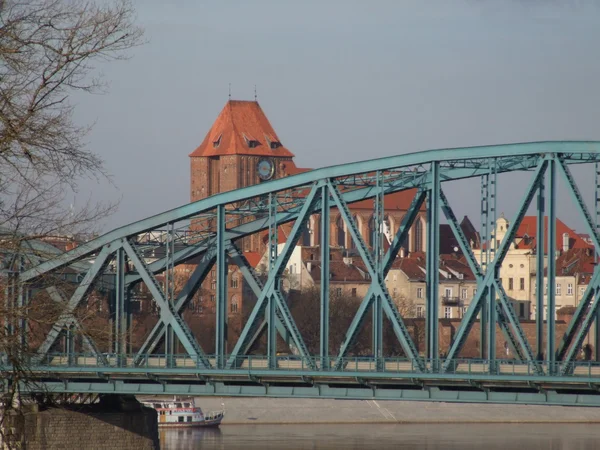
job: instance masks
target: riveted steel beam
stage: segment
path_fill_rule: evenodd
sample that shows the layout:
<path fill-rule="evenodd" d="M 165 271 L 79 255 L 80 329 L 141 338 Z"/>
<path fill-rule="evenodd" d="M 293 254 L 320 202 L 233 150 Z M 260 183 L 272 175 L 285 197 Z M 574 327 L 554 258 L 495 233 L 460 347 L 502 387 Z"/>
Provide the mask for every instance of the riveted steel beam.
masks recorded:
<path fill-rule="evenodd" d="M 373 295 L 379 295 L 383 302 L 383 308 L 391 322 L 395 332 L 404 351 L 408 358 L 414 361 L 419 368 L 423 369 L 422 362 L 415 345 L 395 305 L 390 297 L 384 282 L 385 275 L 382 271 L 378 273 L 375 269 L 373 260 L 349 212 L 347 205 L 341 197 L 336 187 L 329 183 L 329 190 L 332 198 L 344 220 L 360 254 L 372 280 Z M 365 297 L 359 309 L 359 313 L 365 314 L 367 308 L 362 306 L 373 300 Z M 351 328 L 348 332 L 345 344 L 349 341 L 348 334 L 358 331 Z M 352 326 L 358 327 L 361 321 L 359 318 L 358 323 L 353 322 Z M 339 367 L 339 356 L 334 367 Z M 388 265 L 384 262 L 382 268 Z"/>
<path fill-rule="evenodd" d="M 75 308 L 79 305 L 80 302 L 93 286 L 96 279 L 110 260 L 109 256 L 121 246 L 117 243 L 112 243 L 102 248 L 94 262 L 65 306 L 60 318 L 53 326 L 43 342 L 38 348 L 36 354 L 33 359 L 34 362 L 39 360 L 47 354 L 66 325 L 71 322 Z"/>
<path fill-rule="evenodd" d="M 450 361 L 457 358 L 475 321 L 480 310 L 482 302 L 488 292 L 488 287 L 497 280 L 498 271 L 509 249 L 518 228 L 544 175 L 547 165 L 547 160 L 540 158 L 536 169 L 523 198 L 519 205 L 519 208 L 514 219 L 510 224 L 506 234 L 498 249 L 492 268 L 487 270 L 481 283 L 478 283 L 477 292 L 470 304 L 457 331 L 455 339 L 450 348 L 446 359 Z M 518 321 L 513 318 L 511 323 L 517 328 L 514 330 L 518 333 L 520 328 Z M 499 283 L 495 283 L 495 286 L 502 299 L 503 291 Z M 508 314 L 510 315 L 511 311 L 507 302 L 504 298 L 503 303 Z M 528 359 L 530 358 L 525 346 L 524 350 Z M 521 338 L 523 344 L 526 342 Z"/>
<path fill-rule="evenodd" d="M 258 321 L 264 314 L 265 309 L 270 298 L 274 295 L 275 291 L 278 287 L 280 277 L 283 272 L 295 246 L 303 231 L 307 220 L 314 211 L 320 199 L 317 194 L 323 184 L 315 183 L 312 187 L 288 237 L 281 253 L 275 258 L 274 262 L 270 268 L 268 276 L 263 289 L 244 327 L 227 363 L 227 368 L 233 367 L 237 362 L 237 358 L 241 355 L 240 350 L 247 347 L 247 342 L 254 334 L 254 329 L 259 325 Z M 301 354 L 302 357 L 308 358 L 309 354 Z M 301 341 L 301 336 L 297 336 L 296 340 Z M 272 322 L 270 326 L 274 327 L 276 323 Z M 289 330 L 293 335 L 295 330 Z"/>
<path fill-rule="evenodd" d="M 82 259 L 96 252 L 106 244 L 127 237 L 131 237 L 160 227 L 172 222 L 189 219 L 203 212 L 213 210 L 220 204 L 238 203 L 244 200 L 267 195 L 271 192 L 283 191 L 316 182 L 318 180 L 331 179 L 355 174 L 372 172 L 429 163 L 431 161 L 448 162 L 484 158 L 501 158 L 505 160 L 514 160 L 513 167 L 517 167 L 532 156 L 547 153 L 570 153 L 565 159 L 574 162 L 583 162 L 600 160 L 600 142 L 572 142 L 538 142 L 479 147 L 433 150 L 323 168 L 281 179 L 215 195 L 203 200 L 176 208 L 123 227 L 119 228 L 25 272 L 21 275 L 24 282 L 46 272 Z M 456 170 L 478 170 L 460 168 Z M 455 170 L 449 167 L 448 171 Z"/>
<path fill-rule="evenodd" d="M 406 213 L 403 217 L 397 232 L 383 260 L 383 278 L 385 279 L 399 251 L 402 244 L 408 235 L 409 230 L 413 224 L 426 198 L 426 191 L 419 188 Z M 339 352 L 334 364 L 335 371 L 341 369 L 343 363 L 343 359 L 349 349 L 353 344 L 360 329 L 366 313 L 371 304 L 376 289 L 372 282 L 366 295 L 360 305 L 350 325 L 345 338 L 340 347 Z M 402 326 L 399 321 L 391 320 L 392 325 L 397 338 L 403 334 Z M 389 306 L 387 302 L 383 302 L 383 306 L 389 318 L 394 316 L 394 310 Z M 418 362 L 417 367 L 424 371 L 424 366 Z"/>
<path fill-rule="evenodd" d="M 180 315 L 175 311 L 175 307 L 166 300 L 159 284 L 151 272 L 149 272 L 142 258 L 136 249 L 127 239 L 123 239 L 121 243 L 129 259 L 140 274 L 143 280 L 158 306 L 159 306 L 161 319 L 168 327 L 172 327 L 173 331 L 187 352 L 196 361 L 198 366 L 203 367 L 210 367 L 210 363 L 206 357 L 204 352 L 189 329 L 188 325 L 184 322 Z"/>

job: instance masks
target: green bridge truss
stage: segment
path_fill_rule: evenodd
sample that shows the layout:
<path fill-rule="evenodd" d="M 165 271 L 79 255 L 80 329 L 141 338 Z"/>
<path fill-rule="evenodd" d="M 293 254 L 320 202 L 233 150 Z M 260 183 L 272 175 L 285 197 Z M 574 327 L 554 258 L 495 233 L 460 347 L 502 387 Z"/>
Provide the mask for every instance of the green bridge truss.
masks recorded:
<path fill-rule="evenodd" d="M 556 254 L 556 189 L 561 177 L 586 227 L 596 251 L 600 249 L 598 225 L 600 142 L 538 142 L 517 144 L 434 150 L 329 167 L 217 195 L 162 213 L 112 231 L 67 252 L 48 256 L 49 246 L 39 242 L 29 242 L 19 269 L 9 273 L 5 301 L 18 306 L 27 305 L 35 291 L 43 291 L 64 310 L 35 351 L 26 357 L 33 383 L 23 388 L 56 392 L 281 396 L 600 405 L 600 360 L 581 362 L 576 358 L 592 325 L 599 325 L 600 275 L 598 265 L 562 339 L 556 333 L 553 313 L 544 321 L 543 310 L 555 311 L 555 289 L 536 289 L 536 342 L 546 342 L 534 353 L 499 277 L 499 271 L 526 211 L 534 206 L 538 217 L 537 242 L 547 241 L 547 255 Z M 338 210 L 372 281 L 339 348 L 329 349 L 329 275 L 330 210 Z M 476 177 L 481 179 L 482 242 L 494 242 L 497 175 L 510 172 L 528 172 L 530 179 L 503 240 L 494 248 L 486 248 L 479 264 L 443 190 L 449 182 Z M 419 352 L 385 284 L 385 279 L 422 206 L 427 210 L 425 354 Z M 313 215 L 320 215 L 320 307 L 313 315 L 320 325 L 319 353 L 310 354 L 280 286 L 286 265 L 308 222 Z M 438 309 L 439 269 L 439 227 L 442 213 L 476 279 L 476 292 L 446 353 L 440 356 Z M 373 200 L 375 229 L 383 229 L 385 195 L 414 188 L 414 198 L 386 252 L 381 233 L 375 233 L 371 246 L 365 243 L 347 205 L 367 199 Z M 215 353 L 206 354 L 181 314 L 209 273 L 216 271 Z M 110 293 L 113 311 L 111 347 L 107 353 L 84 331 L 75 314 L 77 306 L 96 290 Z M 227 341 L 227 274 L 229 264 L 236 264 L 257 299 L 236 343 Z M 159 319 L 137 353 L 129 353 L 126 336 L 130 321 L 131 289 L 143 282 L 159 310 Z M 269 265 L 267 275 L 259 277 L 238 246 L 241 238 L 268 231 Z M 368 313 L 372 314 L 372 356 L 359 358 L 348 355 Z M 403 351 L 404 358 L 387 358 L 383 351 L 383 323 L 386 316 Z M 475 321 L 480 321 L 481 359 L 459 357 Z M 596 180 L 578 188 L 569 168 L 580 163 L 595 165 Z M 198 264 L 181 290 L 174 289 L 175 266 L 193 260 Z M 502 360 L 496 354 L 496 325 L 503 333 L 515 359 Z M 165 237 L 159 257 L 148 259 L 154 248 L 139 236 L 158 231 Z M 537 245 L 537 286 L 544 285 L 544 245 Z M 27 323 L 7 323 L 6 330 L 27 342 Z M 278 251 L 277 227 L 288 222 L 292 226 L 282 251 Z M 249 355 L 253 344 L 266 333 L 267 354 Z M 589 212 L 579 189 L 594 190 L 595 212 Z M 292 347 L 294 355 L 281 356 L 277 353 L 278 334 Z M 57 277 L 75 285 L 68 295 L 50 281 Z M 547 258 L 548 286 L 554 286 L 555 259 Z M 66 340 L 66 351 L 56 352 L 58 339 Z M 78 330 L 82 335 L 80 348 L 73 342 Z M 173 352 L 177 341 L 186 353 Z M 2 368 L 10 370 L 6 357 Z M 159 273 L 165 282 L 156 281 Z"/>

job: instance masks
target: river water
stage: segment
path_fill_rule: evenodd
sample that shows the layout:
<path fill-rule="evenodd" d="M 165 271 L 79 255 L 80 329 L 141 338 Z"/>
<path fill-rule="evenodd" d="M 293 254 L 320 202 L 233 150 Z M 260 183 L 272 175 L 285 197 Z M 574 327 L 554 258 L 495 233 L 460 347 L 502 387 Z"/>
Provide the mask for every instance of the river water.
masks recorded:
<path fill-rule="evenodd" d="M 596 424 L 552 424 L 371 424 L 317 425 L 224 425 L 219 429 L 161 430 L 161 450 L 221 449 L 227 450 L 238 449 L 326 450 L 333 449 L 368 450 L 394 449 L 429 450 L 466 450 L 473 449 L 498 450 L 502 449 L 533 450 L 595 450 L 600 448 L 600 425 Z"/>

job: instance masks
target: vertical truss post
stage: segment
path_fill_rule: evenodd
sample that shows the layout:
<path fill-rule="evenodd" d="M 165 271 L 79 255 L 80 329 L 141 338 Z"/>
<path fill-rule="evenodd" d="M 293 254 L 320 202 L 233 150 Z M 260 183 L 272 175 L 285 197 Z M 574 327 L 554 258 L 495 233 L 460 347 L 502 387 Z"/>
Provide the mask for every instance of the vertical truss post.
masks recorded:
<path fill-rule="evenodd" d="M 69 366 L 73 366 L 75 363 L 75 351 L 74 346 L 75 342 L 74 335 L 74 325 L 70 325 L 66 327 L 65 336 L 65 352 L 67 356 Z"/>
<path fill-rule="evenodd" d="M 125 253 L 123 248 L 118 248 L 116 252 L 115 298 L 115 303 L 114 350 L 119 359 L 126 349 L 122 348 L 122 323 L 125 319 L 125 304 L 126 288 L 124 280 L 126 268 Z"/>
<path fill-rule="evenodd" d="M 600 163 L 596 162 L 594 167 L 595 171 L 595 194 L 594 198 L 595 214 L 595 231 L 597 236 L 600 235 Z M 600 361 L 600 309 L 597 309 L 595 323 L 595 340 L 594 344 L 595 358 L 596 362 Z M 600 249 L 595 248 L 595 262 L 598 266 Z"/>
<path fill-rule="evenodd" d="M 592 277 L 585 292 L 583 297 L 579 303 L 564 335 L 557 351 L 557 360 L 563 360 L 564 363 L 562 373 L 573 369 L 570 363 L 574 361 L 579 350 L 584 340 L 595 317 L 592 317 L 597 311 L 600 298 L 595 294 L 599 287 L 600 267 L 596 266 Z M 593 219 L 586 206 L 580 191 L 571 174 L 567 165 L 560 158 L 556 160 L 557 168 L 560 172 L 565 182 L 567 189 L 575 205 L 584 219 L 584 223 L 591 238 L 596 252 L 600 251 L 600 238 Z"/>
<path fill-rule="evenodd" d="M 548 362 L 548 370 L 551 375 L 554 373 L 554 364 L 556 360 L 555 341 L 555 295 L 556 285 L 555 280 L 556 272 L 555 267 L 556 255 L 556 209 L 556 197 L 557 193 L 556 186 L 556 160 L 553 158 L 548 161 L 548 172 L 547 170 L 548 184 L 547 209 L 548 210 L 547 263 L 547 276 L 548 284 L 547 307 L 547 338 L 546 347 L 547 345 L 546 359 Z"/>
<path fill-rule="evenodd" d="M 497 189 L 497 161 L 495 157 L 493 160 L 489 160 L 489 168 L 487 192 L 487 217 L 488 223 L 487 228 L 489 235 L 489 245 L 487 249 L 487 263 L 492 265 L 492 270 L 496 271 L 495 278 L 498 278 L 499 267 L 495 263 L 495 256 L 497 245 L 496 225 Z M 491 361 L 496 360 L 496 324 L 497 320 L 496 299 L 496 290 L 492 284 L 488 290 L 487 304 L 484 310 L 487 314 L 487 357 L 490 361 L 490 370 L 494 371 Z"/>
<path fill-rule="evenodd" d="M 491 243 L 489 232 L 489 223 L 488 219 L 489 207 L 489 192 L 488 188 L 489 182 L 489 174 L 481 175 L 481 214 L 480 225 L 481 229 L 480 238 L 480 258 L 482 271 L 484 275 L 487 271 L 489 260 L 489 251 Z M 483 301 L 481 305 L 480 322 L 480 356 L 483 360 L 486 356 L 487 340 L 487 323 L 488 319 L 487 302 Z"/>
<path fill-rule="evenodd" d="M 502 286 L 496 278 L 498 272 L 488 270 L 481 281 L 478 280 L 478 289 L 456 333 L 455 338 L 450 347 L 444 369 L 448 369 L 458 356 L 480 311 L 489 287 L 493 284 L 500 299 L 503 310 L 502 321 L 506 318 L 515 333 L 515 344 L 519 345 L 526 360 L 534 360 L 534 356 L 524 333 L 507 298 Z M 494 262 L 495 267 L 499 269 L 509 249 L 516 232 L 539 186 L 540 180 L 544 175 L 547 165 L 547 160 L 539 159 L 535 173 L 526 190 L 514 219 L 510 224 L 506 233 L 498 248 Z M 538 373 L 542 372 L 541 368 L 536 365 L 534 370 Z"/>
<path fill-rule="evenodd" d="M 376 172 L 376 196 L 374 200 L 374 227 L 372 240 L 373 244 L 373 251 L 375 270 L 380 282 L 384 281 L 382 266 L 382 236 L 384 208 L 384 199 L 382 181 L 382 175 L 380 171 Z M 373 334 L 372 339 L 373 344 L 372 348 L 376 363 L 377 370 L 382 370 L 383 346 L 383 313 L 382 304 L 383 300 L 380 295 L 375 295 L 372 306 L 372 330 Z"/>
<path fill-rule="evenodd" d="M 167 228 L 165 236 L 165 268 L 164 285 L 165 299 L 167 304 L 171 305 L 173 301 L 174 285 L 174 248 L 172 244 L 174 245 L 174 238 L 173 231 L 174 224 L 167 224 Z M 166 331 L 168 335 L 165 343 L 171 348 L 166 352 L 172 356 L 175 352 L 175 339 L 173 327 L 167 327 Z"/>
<path fill-rule="evenodd" d="M 431 183 L 427 194 L 428 203 L 427 212 L 428 216 L 427 233 L 427 247 L 426 251 L 427 261 L 426 276 L 427 298 L 427 325 L 426 329 L 427 353 L 427 357 L 432 359 L 432 370 L 437 371 L 437 360 L 439 357 L 439 333 L 438 329 L 439 317 L 438 307 L 439 301 L 439 210 L 440 188 L 439 162 L 431 162 Z"/>
<path fill-rule="evenodd" d="M 273 294 L 268 296 L 267 315 L 267 322 L 268 326 L 267 333 L 267 343 L 268 363 L 270 369 L 276 369 L 277 364 L 276 359 L 277 350 L 276 320 L 277 322 L 276 311 L 276 300 Z M 268 246 L 269 250 L 269 272 L 273 273 L 275 269 L 275 264 L 277 259 L 278 249 L 278 234 L 276 217 L 277 215 L 277 198 L 275 193 L 269 193 L 269 242 Z M 280 285 L 280 278 L 275 279 L 275 289 L 278 289 Z"/>
<path fill-rule="evenodd" d="M 544 291 L 545 253 L 545 189 L 543 178 L 539 184 L 537 202 L 536 241 L 536 332 L 537 352 L 536 359 L 540 361 L 544 360 L 543 344 L 544 340 L 543 336 L 544 332 Z"/>
<path fill-rule="evenodd" d="M 321 228 L 320 232 L 321 254 L 321 275 L 320 298 L 320 346 L 321 370 L 330 370 L 329 357 L 329 284 L 330 272 L 329 267 L 330 257 L 329 253 L 330 245 L 330 209 L 329 202 L 330 198 L 329 194 L 328 185 L 321 186 L 321 218 L 320 222 Z"/>
<path fill-rule="evenodd" d="M 217 226 L 216 233 L 217 246 L 216 265 L 216 286 L 217 290 L 216 305 L 216 330 L 215 343 L 216 365 L 219 369 L 224 368 L 225 361 L 227 334 L 227 275 L 228 271 L 226 250 L 225 243 L 225 206 L 222 204 L 217 206 Z"/>

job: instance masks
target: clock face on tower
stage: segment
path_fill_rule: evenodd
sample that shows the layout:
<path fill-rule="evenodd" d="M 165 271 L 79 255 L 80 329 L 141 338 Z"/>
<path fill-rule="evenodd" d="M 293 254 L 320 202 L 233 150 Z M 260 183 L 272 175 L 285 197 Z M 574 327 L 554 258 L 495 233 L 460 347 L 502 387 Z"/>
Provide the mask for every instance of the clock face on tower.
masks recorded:
<path fill-rule="evenodd" d="M 273 177 L 274 173 L 274 164 L 272 159 L 265 158 L 258 161 L 257 165 L 257 169 L 258 175 L 260 179 L 265 181 L 269 180 Z"/>

